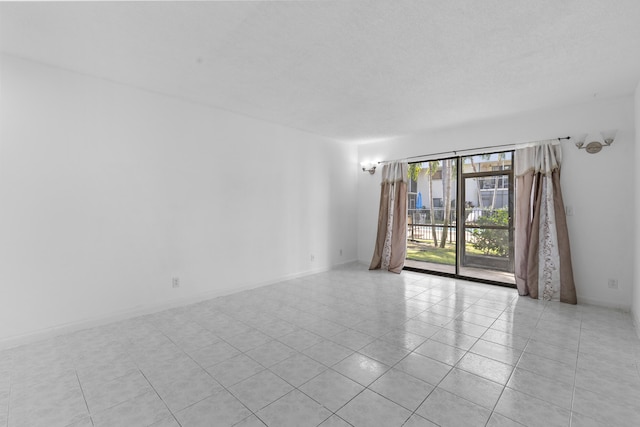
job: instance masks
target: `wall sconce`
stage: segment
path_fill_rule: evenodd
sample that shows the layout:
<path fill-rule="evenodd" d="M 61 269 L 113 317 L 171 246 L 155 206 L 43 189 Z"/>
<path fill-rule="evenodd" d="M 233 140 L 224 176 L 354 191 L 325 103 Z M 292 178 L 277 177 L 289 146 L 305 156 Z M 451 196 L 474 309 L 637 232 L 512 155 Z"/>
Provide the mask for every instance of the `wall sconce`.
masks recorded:
<path fill-rule="evenodd" d="M 578 149 L 584 149 L 588 153 L 593 154 L 597 153 L 601 151 L 603 147 L 609 146 L 614 142 L 616 130 L 611 132 L 595 132 L 588 134 L 586 138 L 582 141 L 575 142 L 575 144 Z"/>
<path fill-rule="evenodd" d="M 369 172 L 370 174 L 374 174 L 377 166 L 376 163 L 372 162 L 363 162 L 362 164 L 361 162 L 362 171 L 365 172 Z"/>

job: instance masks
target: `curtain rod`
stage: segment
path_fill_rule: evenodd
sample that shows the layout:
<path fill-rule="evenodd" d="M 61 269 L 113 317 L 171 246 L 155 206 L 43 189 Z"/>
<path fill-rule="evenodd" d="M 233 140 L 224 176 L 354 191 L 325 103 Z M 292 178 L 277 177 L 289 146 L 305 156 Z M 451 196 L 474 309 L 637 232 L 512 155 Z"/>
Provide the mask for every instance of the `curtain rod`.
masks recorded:
<path fill-rule="evenodd" d="M 517 146 L 537 143 L 543 141 L 535 141 L 531 142 L 514 144 L 506 144 L 489 146 L 467 149 L 446 151 L 444 152 L 434 153 L 409 157 L 401 159 L 391 160 L 387 160 L 379 161 L 378 164 L 387 163 L 394 161 L 408 160 L 421 158 L 428 157 L 439 156 L 447 154 L 452 154 L 456 156 L 460 153 L 483 150 L 487 149 L 500 148 L 508 148 L 515 149 Z M 563 137 L 553 138 L 559 141 L 572 139 L 568 135 L 567 137 Z"/>

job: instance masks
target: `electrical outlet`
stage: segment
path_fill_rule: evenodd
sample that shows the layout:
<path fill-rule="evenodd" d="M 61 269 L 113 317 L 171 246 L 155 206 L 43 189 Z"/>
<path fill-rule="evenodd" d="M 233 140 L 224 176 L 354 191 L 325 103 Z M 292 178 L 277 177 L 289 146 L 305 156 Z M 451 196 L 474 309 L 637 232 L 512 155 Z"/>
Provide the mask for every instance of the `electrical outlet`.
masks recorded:
<path fill-rule="evenodd" d="M 312 263 L 315 259 L 315 257 L 312 253 L 310 256 L 310 260 Z"/>
<path fill-rule="evenodd" d="M 172 287 L 175 288 L 179 288 L 180 286 L 180 281 L 179 277 L 173 277 L 172 280 Z"/>
<path fill-rule="evenodd" d="M 339 255 L 342 256 L 343 255 L 343 251 L 341 248 L 339 251 Z"/>
<path fill-rule="evenodd" d="M 618 289 L 618 280 L 616 279 L 609 279 L 608 282 L 608 288 L 613 289 Z"/>

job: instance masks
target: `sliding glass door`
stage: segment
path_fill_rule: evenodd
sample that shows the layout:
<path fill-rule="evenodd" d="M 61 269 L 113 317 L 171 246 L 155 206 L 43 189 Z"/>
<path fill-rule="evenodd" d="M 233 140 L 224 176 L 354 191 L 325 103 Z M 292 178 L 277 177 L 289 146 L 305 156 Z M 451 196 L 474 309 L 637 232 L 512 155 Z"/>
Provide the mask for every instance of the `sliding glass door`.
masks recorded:
<path fill-rule="evenodd" d="M 487 282 L 511 285 L 515 283 L 513 272 L 514 247 L 513 234 L 514 181 L 512 168 L 513 152 L 503 152 L 443 159 L 411 164 L 409 169 L 410 179 L 408 201 L 408 232 L 406 268 L 410 269 L 473 279 Z"/>
<path fill-rule="evenodd" d="M 408 199 L 408 227 L 407 258 L 405 265 L 412 268 L 452 274 L 456 274 L 457 242 L 457 180 L 458 158 L 451 158 L 419 163 L 412 163 L 409 168 L 410 180 Z"/>
<path fill-rule="evenodd" d="M 512 163 L 513 151 L 463 157 L 462 162 L 470 166 L 462 171 L 462 184 L 460 191 L 465 201 L 464 214 L 464 221 L 460 221 L 461 249 L 458 275 L 467 277 L 514 284 L 513 208 L 514 204 L 514 193 Z"/>

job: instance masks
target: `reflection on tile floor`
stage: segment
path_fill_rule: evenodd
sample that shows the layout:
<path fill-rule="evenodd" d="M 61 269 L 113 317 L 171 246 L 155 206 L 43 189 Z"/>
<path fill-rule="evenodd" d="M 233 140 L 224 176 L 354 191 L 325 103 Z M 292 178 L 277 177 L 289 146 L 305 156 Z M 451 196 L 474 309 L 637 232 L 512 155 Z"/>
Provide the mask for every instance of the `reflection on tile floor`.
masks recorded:
<path fill-rule="evenodd" d="M 398 275 L 377 271 L 355 264 L 319 274 L 103 326 L 0 352 L 0 426 L 298 426 L 527 426 L 640 425 L 640 344 L 628 314 L 599 307 L 545 303 L 517 296 L 516 290 L 408 272 Z"/>

